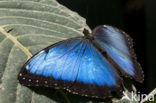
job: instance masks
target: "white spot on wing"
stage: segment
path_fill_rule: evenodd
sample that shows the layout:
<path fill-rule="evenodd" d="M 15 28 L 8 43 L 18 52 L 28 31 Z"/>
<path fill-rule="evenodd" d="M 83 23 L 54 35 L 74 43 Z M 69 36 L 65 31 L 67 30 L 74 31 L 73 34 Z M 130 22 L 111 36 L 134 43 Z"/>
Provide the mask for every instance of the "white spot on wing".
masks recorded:
<path fill-rule="evenodd" d="M 39 81 L 40 80 L 36 80 L 37 84 Z"/>
<path fill-rule="evenodd" d="M 46 84 L 49 82 L 45 81 Z"/>
<path fill-rule="evenodd" d="M 26 65 L 26 69 L 29 69 L 29 65 Z"/>
<path fill-rule="evenodd" d="M 20 73 L 19 76 L 22 76 L 22 73 Z"/>

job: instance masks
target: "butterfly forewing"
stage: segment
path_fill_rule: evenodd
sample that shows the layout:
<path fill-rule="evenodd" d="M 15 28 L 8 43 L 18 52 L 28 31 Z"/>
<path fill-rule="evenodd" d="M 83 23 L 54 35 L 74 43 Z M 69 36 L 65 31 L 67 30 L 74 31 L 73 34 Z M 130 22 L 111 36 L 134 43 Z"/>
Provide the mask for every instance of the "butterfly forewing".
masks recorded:
<path fill-rule="evenodd" d="M 20 83 L 27 86 L 40 86 L 53 87 L 62 88 L 67 90 L 70 92 L 77 94 L 91 97 L 104 98 L 110 96 L 112 91 L 117 91 L 121 90 L 120 85 L 121 85 L 121 81 L 120 77 L 116 71 L 107 61 L 101 54 L 93 45 L 88 39 L 85 39 L 82 37 L 78 38 L 75 38 L 62 41 L 51 46 L 45 49 L 38 53 L 29 60 L 23 67 L 18 77 Z"/>
<path fill-rule="evenodd" d="M 101 45 L 101 46 L 118 66 L 120 67 L 120 71 L 124 76 L 133 77 L 136 81 L 141 82 L 143 81 L 143 73 L 140 65 L 136 60 L 136 59 L 133 48 L 132 47 L 132 39 L 124 32 L 114 27 L 110 26 L 109 26 L 103 25 L 105 26 L 100 26 L 94 29 L 93 33 L 92 34 L 94 37 L 96 42 Z"/>

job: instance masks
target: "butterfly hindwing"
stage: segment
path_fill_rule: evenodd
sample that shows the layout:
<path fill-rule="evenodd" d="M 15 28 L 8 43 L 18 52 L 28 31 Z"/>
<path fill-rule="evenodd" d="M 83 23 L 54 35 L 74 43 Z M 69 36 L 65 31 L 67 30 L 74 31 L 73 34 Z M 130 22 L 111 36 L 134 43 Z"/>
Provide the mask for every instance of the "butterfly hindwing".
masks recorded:
<path fill-rule="evenodd" d="M 136 57 L 134 53 L 134 51 L 132 47 L 132 39 L 124 32 L 114 27 L 110 26 L 103 25 L 105 26 L 100 26 L 95 28 L 92 33 L 97 43 L 101 45 L 103 48 L 116 64 L 120 67 L 120 71 L 124 76 L 133 77 L 136 81 L 141 82 L 143 81 L 143 73 L 140 64 L 136 61 Z"/>
<path fill-rule="evenodd" d="M 101 54 L 93 45 L 89 40 L 83 38 L 83 37 L 80 37 L 71 39 L 59 42 L 45 49 L 38 53 L 29 60 L 23 67 L 20 73 L 19 74 L 18 78 L 21 84 L 28 86 L 33 86 L 40 85 L 38 86 L 56 87 L 65 89 L 73 93 L 74 93 L 91 97 L 105 98 L 106 97 L 111 96 L 111 91 L 116 91 L 120 90 L 121 81 L 120 77 L 116 71 L 111 64 L 108 63 L 108 62 Z"/>

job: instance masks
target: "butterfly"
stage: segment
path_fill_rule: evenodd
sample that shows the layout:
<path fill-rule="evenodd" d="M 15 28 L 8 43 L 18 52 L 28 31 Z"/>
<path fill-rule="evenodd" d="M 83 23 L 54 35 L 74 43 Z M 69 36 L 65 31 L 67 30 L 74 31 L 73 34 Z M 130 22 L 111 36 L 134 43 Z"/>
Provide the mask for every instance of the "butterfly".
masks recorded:
<path fill-rule="evenodd" d="M 99 98 L 104 98 L 112 96 L 112 92 L 118 92 L 122 90 L 123 76 L 133 79 L 140 83 L 143 82 L 144 77 L 143 72 L 140 65 L 137 61 L 134 51 L 132 47 L 132 41 L 131 37 L 127 35 L 124 31 L 120 30 L 115 27 L 106 25 L 102 25 L 95 28 L 91 34 L 84 28 L 84 36 L 72 38 L 58 42 L 42 50 L 36 54 L 30 59 L 25 63 L 18 75 L 18 79 L 21 84 L 27 86 L 41 86 L 64 89 L 74 94 L 78 94 L 84 96 Z"/>

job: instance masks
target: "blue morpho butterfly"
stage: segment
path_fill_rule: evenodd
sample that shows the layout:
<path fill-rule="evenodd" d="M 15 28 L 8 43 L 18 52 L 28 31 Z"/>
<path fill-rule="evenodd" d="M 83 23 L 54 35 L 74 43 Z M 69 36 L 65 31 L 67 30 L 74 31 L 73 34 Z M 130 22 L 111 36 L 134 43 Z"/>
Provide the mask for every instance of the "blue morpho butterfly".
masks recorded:
<path fill-rule="evenodd" d="M 136 61 L 136 57 L 132 48 L 132 39 L 124 32 L 116 28 L 111 26 L 103 25 L 104 26 L 99 26 L 95 28 L 91 34 L 84 28 L 84 36 L 67 39 L 54 44 L 46 48 L 39 52 L 30 59 L 23 67 L 18 75 L 18 79 L 20 83 L 26 86 L 42 86 L 65 89 L 70 92 L 74 94 L 78 94 L 84 96 L 100 98 L 104 98 L 112 95 L 112 92 L 119 92 L 122 88 L 122 80 L 121 76 L 129 77 L 134 79 L 139 82 L 143 82 L 144 76 L 140 64 Z"/>

